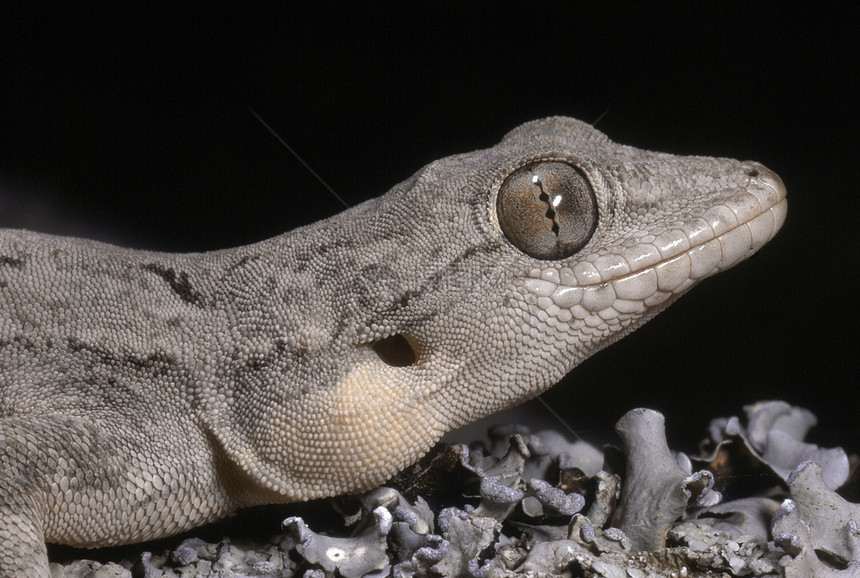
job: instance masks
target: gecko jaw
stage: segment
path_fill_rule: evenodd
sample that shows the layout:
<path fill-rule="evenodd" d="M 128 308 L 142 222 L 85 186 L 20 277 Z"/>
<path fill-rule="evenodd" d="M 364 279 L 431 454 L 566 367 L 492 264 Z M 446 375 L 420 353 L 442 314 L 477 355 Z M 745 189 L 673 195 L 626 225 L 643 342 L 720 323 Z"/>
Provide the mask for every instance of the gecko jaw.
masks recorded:
<path fill-rule="evenodd" d="M 784 186 L 777 178 L 768 178 L 763 167 L 756 170 L 755 178 L 764 179 L 767 205 L 762 208 L 762 198 L 748 190 L 744 192 L 756 199 L 753 204 L 748 197 L 733 198 L 711 208 L 700 218 L 691 220 L 682 228 L 658 235 L 659 242 L 637 245 L 620 254 L 607 254 L 566 267 L 535 267 L 522 282 L 526 290 L 538 298 L 538 306 L 552 315 L 560 314 L 562 320 L 598 314 L 612 308 L 615 313 L 638 313 L 665 302 L 672 296 L 679 296 L 703 279 L 731 267 L 750 256 L 773 238 L 784 222 L 787 209 Z"/>

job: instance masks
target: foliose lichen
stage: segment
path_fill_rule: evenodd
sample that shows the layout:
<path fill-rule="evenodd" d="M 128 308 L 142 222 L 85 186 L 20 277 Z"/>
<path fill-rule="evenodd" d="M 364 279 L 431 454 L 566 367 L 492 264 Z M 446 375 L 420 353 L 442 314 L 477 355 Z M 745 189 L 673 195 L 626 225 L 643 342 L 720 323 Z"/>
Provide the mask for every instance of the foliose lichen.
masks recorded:
<path fill-rule="evenodd" d="M 616 425 L 624 448 L 597 448 L 551 431 L 531 432 L 520 426 L 492 430 L 490 445 L 443 446 L 389 484 L 354 499 L 342 532 L 316 532 L 313 517 L 290 517 L 268 543 L 237 546 L 227 539 L 213 545 L 193 537 L 168 551 L 113 565 L 80 560 L 55 569 L 58 576 L 132 576 L 189 578 L 194 576 L 349 577 L 469 576 L 479 578 L 523 576 L 574 576 L 618 578 L 727 576 L 847 578 L 860 575 L 860 506 L 841 497 L 838 490 L 857 485 L 857 461 L 838 448 L 820 448 L 803 440 L 816 419 L 810 412 L 776 400 L 744 407 L 745 419 L 735 417 L 714 419 L 697 456 L 670 451 L 666 441 L 663 415 L 647 409 L 630 410 Z"/>

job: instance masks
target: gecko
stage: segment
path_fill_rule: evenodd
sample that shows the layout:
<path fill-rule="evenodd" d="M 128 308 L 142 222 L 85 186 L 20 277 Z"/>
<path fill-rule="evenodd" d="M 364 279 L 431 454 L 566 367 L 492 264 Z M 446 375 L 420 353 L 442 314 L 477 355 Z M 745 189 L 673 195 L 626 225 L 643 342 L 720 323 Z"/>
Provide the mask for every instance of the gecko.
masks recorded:
<path fill-rule="evenodd" d="M 777 175 L 757 162 L 652 152 L 616 143 L 589 124 L 570 118 L 552 117 L 522 124 L 493 147 L 434 161 L 386 193 L 326 219 L 264 241 L 232 249 L 181 255 L 128 249 L 93 241 L 8 229 L 0 230 L 0 576 L 50 576 L 45 542 L 91 547 L 132 543 L 176 534 L 218 519 L 241 507 L 308 500 L 369 490 L 421 457 L 445 432 L 528 400 L 551 387 L 583 360 L 642 325 L 703 279 L 745 260 L 775 236 L 786 218 L 786 189 Z"/>

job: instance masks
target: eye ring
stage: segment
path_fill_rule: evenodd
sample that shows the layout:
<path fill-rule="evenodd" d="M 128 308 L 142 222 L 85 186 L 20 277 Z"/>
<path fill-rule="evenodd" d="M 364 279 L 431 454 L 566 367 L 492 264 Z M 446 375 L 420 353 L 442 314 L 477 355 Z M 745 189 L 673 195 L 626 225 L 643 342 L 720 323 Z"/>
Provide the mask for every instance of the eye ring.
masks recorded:
<path fill-rule="evenodd" d="M 496 206 L 499 223 L 503 233 L 512 244 L 531 257 L 543 260 L 556 260 L 569 257 L 579 251 L 591 238 L 598 224 L 598 205 L 593 189 L 589 181 L 579 169 L 569 163 L 556 161 L 540 161 L 524 165 L 508 175 L 500 186 Z"/>

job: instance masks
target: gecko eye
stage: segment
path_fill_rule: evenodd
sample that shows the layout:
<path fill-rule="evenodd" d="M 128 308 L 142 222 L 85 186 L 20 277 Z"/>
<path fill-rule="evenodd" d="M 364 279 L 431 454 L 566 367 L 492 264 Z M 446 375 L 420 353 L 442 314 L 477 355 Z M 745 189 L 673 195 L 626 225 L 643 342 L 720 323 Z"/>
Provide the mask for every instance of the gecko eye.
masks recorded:
<path fill-rule="evenodd" d="M 594 193 L 589 182 L 577 168 L 562 162 L 537 162 L 520 167 L 505 179 L 500 188 L 497 203 L 498 218 L 503 233 L 515 246 L 531 257 L 545 260 L 566 258 L 572 255 L 589 241 L 597 225 L 597 205 Z"/>

